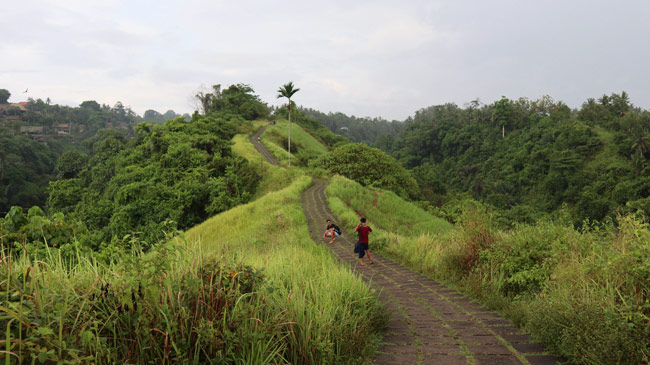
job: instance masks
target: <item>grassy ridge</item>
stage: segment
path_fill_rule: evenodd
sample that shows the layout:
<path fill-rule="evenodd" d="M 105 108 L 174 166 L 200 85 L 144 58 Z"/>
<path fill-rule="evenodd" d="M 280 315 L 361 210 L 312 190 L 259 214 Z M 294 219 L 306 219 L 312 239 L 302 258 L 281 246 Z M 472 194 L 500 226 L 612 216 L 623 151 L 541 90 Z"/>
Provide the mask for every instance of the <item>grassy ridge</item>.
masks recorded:
<path fill-rule="evenodd" d="M 285 334 L 291 341 L 287 348 L 291 358 L 310 363 L 349 361 L 355 359 L 358 349 L 362 353 L 369 349 L 363 345 L 367 338 L 372 338 L 382 319 L 382 312 L 373 293 L 346 268 L 340 267 L 325 248 L 312 244 L 300 203 L 300 192 L 311 181 L 303 176 L 282 192 L 269 193 L 254 203 L 241 206 L 211 219 L 187 232 L 187 242 L 199 242 L 204 251 L 236 257 L 245 257 L 248 264 L 263 268 L 269 285 L 263 288 L 272 313 L 283 313 L 285 323 L 296 323 Z"/>
<path fill-rule="evenodd" d="M 422 233 L 442 233 L 450 230 L 453 226 L 441 218 L 433 216 L 422 209 L 408 202 L 389 191 L 368 189 L 353 181 L 337 175 L 332 180 L 326 189 L 329 199 L 329 203 L 336 212 L 346 227 L 355 227 L 358 222 L 358 214 L 341 209 L 341 202 L 350 207 L 355 211 L 364 215 L 378 227 L 390 232 L 409 236 L 418 235 Z"/>
<path fill-rule="evenodd" d="M 232 148 L 234 153 L 245 158 L 253 164 L 261 178 L 255 194 L 254 199 L 261 197 L 270 192 L 277 191 L 289 186 L 298 176 L 304 175 L 304 172 L 296 169 L 289 170 L 281 167 L 268 164 L 262 156 L 249 141 L 250 135 L 258 128 L 268 124 L 268 122 L 255 122 L 254 127 L 247 131 L 251 134 L 238 134 L 232 139 L 233 144 Z"/>
<path fill-rule="evenodd" d="M 256 200 L 214 217 L 190 230 L 184 235 L 159 246 L 147 253 L 135 252 L 114 258 L 114 263 L 104 264 L 77 255 L 77 264 L 66 263 L 54 249 L 17 259 L 5 256 L 0 257 L 0 319 L 5 337 L 0 349 L 0 356 L 7 364 L 33 362 L 103 363 L 240 363 L 253 364 L 276 363 L 368 363 L 385 318 L 384 311 L 374 292 L 349 270 L 333 260 L 329 252 L 313 243 L 307 230 L 300 202 L 300 192 L 310 184 L 310 177 L 300 176 L 300 169 L 288 172 L 260 161 L 258 166 L 263 178 Z M 254 159 L 256 155 L 246 137 L 238 136 L 233 139 L 236 152 Z M 131 244 L 137 246 L 138 242 L 134 237 Z"/>
<path fill-rule="evenodd" d="M 510 231 L 498 231 L 489 212 L 479 203 L 464 207 L 459 223 L 451 230 L 415 234 L 417 230 L 409 230 L 400 235 L 400 224 L 377 224 L 383 228 L 371 241 L 371 248 L 397 259 L 406 265 L 441 280 L 455 285 L 503 313 L 546 343 L 551 350 L 577 363 L 594 364 L 638 364 L 650 362 L 650 261 L 650 225 L 635 216 L 619 217 L 617 226 L 603 225 L 585 233 L 574 229 L 568 217 L 558 216 L 555 221 L 543 221 L 530 225 L 521 225 Z M 332 209 L 348 225 L 356 220 L 355 210 L 363 206 L 354 200 L 361 196 L 367 202 L 372 193 L 348 182 L 335 181 L 327 192 Z M 387 215 L 404 216 L 409 210 L 378 203 L 376 208 Z"/>
<path fill-rule="evenodd" d="M 327 148 L 321 143 L 308 133 L 300 126 L 291 122 L 291 140 L 292 164 L 299 164 L 306 165 L 306 161 L 327 152 Z M 288 158 L 288 154 L 286 150 L 289 126 L 288 121 L 278 121 L 277 124 L 266 129 L 262 136 L 262 142 L 267 149 L 283 164 L 287 162 Z"/>

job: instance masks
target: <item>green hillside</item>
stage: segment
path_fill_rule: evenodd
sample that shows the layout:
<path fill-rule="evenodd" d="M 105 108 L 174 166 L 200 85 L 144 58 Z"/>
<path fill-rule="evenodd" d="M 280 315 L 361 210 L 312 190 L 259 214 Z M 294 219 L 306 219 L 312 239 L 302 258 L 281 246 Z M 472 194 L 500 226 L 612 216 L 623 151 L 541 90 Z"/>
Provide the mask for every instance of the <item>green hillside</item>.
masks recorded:
<path fill-rule="evenodd" d="M 326 153 L 328 149 L 322 142 L 318 140 L 303 128 L 295 123 L 291 123 L 291 152 L 293 165 L 306 166 L 310 160 L 315 158 L 322 154 Z M 284 120 L 280 120 L 273 126 L 268 127 L 264 132 L 262 136 L 262 142 L 265 146 L 280 162 L 284 164 L 288 162 L 288 143 L 289 123 Z"/>
<path fill-rule="evenodd" d="M 384 139 L 395 158 L 362 144 L 352 144 L 296 111 L 292 118 L 292 167 L 270 165 L 262 159 L 249 138 L 259 127 L 269 126 L 268 109 L 245 84 L 203 95 L 205 114 L 171 120 L 162 125 L 138 124 L 133 138 L 107 131 L 88 141 L 89 155 L 71 154 L 59 165 L 64 176 L 51 184 L 48 209 L 12 207 L 0 223 L 0 321 L 5 338 L 2 357 L 6 362 L 131 363 L 262 363 L 370 363 L 387 315 L 375 292 L 310 238 L 299 197 L 315 176 L 328 181 L 326 196 L 341 225 L 351 231 L 363 215 L 373 229 L 369 247 L 386 257 L 457 288 L 497 310 L 572 362 L 591 364 L 633 364 L 649 362 L 650 228 L 643 213 L 647 174 L 643 141 L 647 112 L 632 108 L 620 109 L 621 101 L 605 106 L 591 103 L 575 114 L 559 103 L 541 105 L 503 100 L 487 108 L 443 106 L 422 110 L 395 139 Z M 287 127 L 282 108 L 269 117 L 277 123 L 266 130 L 261 142 L 283 160 Z M 599 224 L 592 221 L 594 211 L 604 214 Z M 576 223 L 585 216 L 591 220 L 583 226 Z M 377 160 L 381 176 L 370 167 Z"/>

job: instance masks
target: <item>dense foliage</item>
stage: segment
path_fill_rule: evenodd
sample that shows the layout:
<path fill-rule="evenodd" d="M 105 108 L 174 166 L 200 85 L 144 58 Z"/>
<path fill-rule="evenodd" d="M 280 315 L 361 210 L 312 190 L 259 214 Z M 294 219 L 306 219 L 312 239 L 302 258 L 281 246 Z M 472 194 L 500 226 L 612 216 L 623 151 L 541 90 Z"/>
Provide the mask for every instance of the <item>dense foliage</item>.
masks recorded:
<path fill-rule="evenodd" d="M 38 100 L 19 105 L 24 109 L 17 111 L 13 105 L 3 107 L 0 119 L 9 111 L 19 113 L 4 119 L 0 133 L 0 180 L 2 188 L 0 196 L 0 211 L 9 212 L 12 205 L 27 208 L 35 205 L 46 207 L 49 215 L 36 214 L 54 222 L 64 222 L 75 227 L 75 241 L 66 235 L 68 242 L 78 241 L 84 249 L 113 251 L 118 247 L 128 247 L 135 237 L 146 246 L 156 243 L 170 230 L 188 228 L 215 214 L 247 201 L 255 190 L 257 176 L 244 159 L 235 157 L 230 150 L 230 141 L 245 118 L 264 116 L 269 111 L 247 85 L 234 85 L 212 98 L 208 114 L 180 117 L 159 125 L 143 123 L 134 128 L 133 124 L 141 118 L 120 103 L 113 108 L 87 100 L 77 108 L 63 107 Z M 40 244 L 48 240 L 32 233 L 32 226 L 3 224 L 2 234 L 8 242 Z M 146 116 L 155 118 L 176 115 L 172 110 L 163 115 L 149 109 Z M 40 134 L 19 134 L 25 124 Z M 20 218 L 22 210 L 12 209 L 12 216 Z M 58 123 L 67 121 L 65 130 Z M 25 221 L 31 221 L 32 209 Z"/>
<path fill-rule="evenodd" d="M 327 128 L 318 120 L 307 115 L 302 109 L 298 109 L 294 104 L 291 109 L 291 121 L 296 124 L 302 127 L 317 140 L 326 146 L 330 147 L 334 147 L 349 143 L 348 139 L 334 133 Z M 276 120 L 280 118 L 284 119 L 288 119 L 289 111 L 286 107 L 275 109 L 275 110 L 271 119 Z"/>
<path fill-rule="evenodd" d="M 168 120 L 183 117 L 190 120 L 191 116 L 188 114 L 180 115 L 173 111 L 174 110 L 169 110 L 162 114 L 155 110 L 149 109 L 144 112 L 142 117 L 142 121 L 154 124 L 162 124 Z"/>
<path fill-rule="evenodd" d="M 223 90 L 221 88 L 221 84 L 213 85 L 212 92 L 204 91 L 199 92 L 196 96 L 203 114 L 208 114 L 212 112 L 218 112 L 222 115 L 227 118 L 238 116 L 248 120 L 255 120 L 268 116 L 269 110 L 266 104 L 260 100 L 259 96 L 255 95 L 252 87 L 246 84 L 234 84 Z"/>
<path fill-rule="evenodd" d="M 47 186 L 49 181 L 55 177 L 55 170 L 57 155 L 63 151 L 65 147 L 62 143 L 53 143 L 45 145 L 23 136 L 16 135 L 12 132 L 0 129 L 0 216 L 4 216 L 12 206 L 30 207 L 34 205 L 43 205 L 47 197 Z"/>
<path fill-rule="evenodd" d="M 353 116 L 348 116 L 340 112 L 334 113 L 325 113 L 309 108 L 302 108 L 301 111 L 308 117 L 316 120 L 333 132 L 343 136 L 354 142 L 362 142 L 370 145 L 378 143 L 378 138 L 388 138 L 385 136 L 395 135 L 404 124 L 397 121 L 390 122 L 381 118 L 361 118 Z"/>
<path fill-rule="evenodd" d="M 332 180 L 326 191 L 330 205 L 343 224 L 352 229 L 357 222 L 357 212 L 362 212 L 373 224 L 372 248 L 416 270 L 424 272 L 439 280 L 450 282 L 501 312 L 547 345 L 549 350 L 567 357 L 573 364 L 647 364 L 650 360 L 650 225 L 641 217 L 634 215 L 618 216 L 614 222 L 591 225 L 590 229 L 575 229 L 567 210 L 562 209 L 551 219 L 544 219 L 531 224 L 520 224 L 506 230 L 500 229 L 494 212 L 486 205 L 471 199 L 465 199 L 460 205 L 455 225 L 450 229 L 431 224 L 425 231 L 423 225 L 412 226 L 424 212 L 413 215 L 415 207 L 407 202 L 381 198 L 370 204 L 374 193 L 342 178 Z M 437 217 L 429 217 L 425 222 L 435 222 Z"/>
<path fill-rule="evenodd" d="M 480 105 L 477 101 L 464 108 L 451 104 L 435 106 L 418 111 L 413 119 L 406 122 L 404 130 L 395 137 L 382 139 L 386 149 L 405 166 L 413 171 L 426 199 L 438 204 L 447 200 L 452 194 L 469 192 L 474 198 L 490 204 L 503 212 L 507 220 L 531 222 L 540 217 L 555 212 L 567 203 L 575 223 L 580 224 L 585 220 L 600 220 L 614 217 L 617 210 L 632 211 L 639 209 L 650 214 L 650 170 L 648 166 L 648 130 L 650 126 L 650 112 L 636 108 L 630 104 L 626 93 L 604 96 L 597 102 L 591 99 L 576 111 L 570 110 L 565 104 L 546 98 L 534 101 L 502 99 L 491 105 Z"/>
<path fill-rule="evenodd" d="M 134 125 L 141 119 L 129 107 L 125 107 L 119 102 L 113 107 L 102 105 L 94 101 L 85 101 L 78 107 L 73 107 L 51 104 L 49 100 L 31 99 L 23 103 L 8 104 L 9 91 L 0 88 L 0 215 L 4 215 L 11 206 L 19 206 L 25 209 L 35 205 L 44 206 L 47 198 L 47 184 L 61 174 L 56 170 L 57 160 L 68 151 L 89 152 L 83 142 L 103 129 L 119 129 L 128 135 L 132 134 Z"/>
<path fill-rule="evenodd" d="M 371 186 L 393 191 L 401 197 L 415 199 L 418 195 L 418 189 L 417 184 L 413 177 L 391 157 L 378 149 L 369 147 L 362 143 L 355 143 L 341 146 L 316 160 L 313 165 L 324 169 L 329 172 L 347 177 L 365 186 Z"/>
<path fill-rule="evenodd" d="M 146 242 L 153 243 L 160 239 L 164 227 L 160 224 L 167 220 L 175 222 L 180 229 L 186 229 L 202 221 L 209 216 L 223 211 L 248 200 L 254 190 L 257 179 L 256 175 L 245 160 L 233 156 L 230 149 L 230 140 L 236 131 L 235 122 L 225 120 L 214 115 L 202 116 L 195 114 L 190 121 L 180 118 L 169 121 L 162 125 L 140 124 L 136 129 L 137 137 L 130 142 L 118 133 L 101 133 L 91 141 L 91 152 L 85 165 L 81 169 L 76 165 L 77 159 L 65 159 L 73 166 L 59 166 L 60 170 L 71 171 L 68 177 L 51 183 L 48 210 L 63 212 L 86 223 L 89 229 L 97 234 L 95 242 L 109 242 L 115 237 L 120 239 L 128 234 L 137 235 Z"/>

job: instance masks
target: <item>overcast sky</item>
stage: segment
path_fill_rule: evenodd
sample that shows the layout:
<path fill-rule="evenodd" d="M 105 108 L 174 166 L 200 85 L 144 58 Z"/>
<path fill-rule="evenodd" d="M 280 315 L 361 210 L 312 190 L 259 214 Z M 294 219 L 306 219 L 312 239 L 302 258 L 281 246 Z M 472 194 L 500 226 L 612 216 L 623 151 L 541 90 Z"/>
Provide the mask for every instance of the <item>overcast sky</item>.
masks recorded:
<path fill-rule="evenodd" d="M 246 83 L 269 105 L 280 105 L 276 89 L 290 80 L 301 89 L 292 99 L 299 105 L 327 112 L 402 120 L 424 107 L 453 101 L 461 106 L 477 98 L 488 104 L 502 97 L 535 99 L 547 95 L 578 108 L 587 98 L 627 90 L 633 104 L 650 110 L 650 1 L 572 0 L 554 1 L 460 0 L 276 1 L 248 0 L 177 1 L 3 0 L 0 15 L 0 87 L 11 91 L 11 102 L 50 97 L 53 103 L 76 106 L 86 99 L 112 105 L 119 101 L 141 115 L 147 110 L 191 112 L 196 108 L 192 98 L 201 85 Z"/>

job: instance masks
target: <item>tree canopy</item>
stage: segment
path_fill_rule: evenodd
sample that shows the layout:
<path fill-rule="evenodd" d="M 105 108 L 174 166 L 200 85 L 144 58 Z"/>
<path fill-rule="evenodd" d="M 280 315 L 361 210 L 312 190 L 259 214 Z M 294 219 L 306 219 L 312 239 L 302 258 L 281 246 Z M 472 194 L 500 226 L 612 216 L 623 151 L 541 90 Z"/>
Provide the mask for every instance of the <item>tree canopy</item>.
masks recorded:
<path fill-rule="evenodd" d="M 365 186 L 371 186 L 393 191 L 398 195 L 404 198 L 416 199 L 419 194 L 417 183 L 411 175 L 391 157 L 378 149 L 370 147 L 362 143 L 351 143 L 339 147 L 318 159 L 313 165 L 322 168 L 330 172 L 342 175 L 355 181 Z"/>
<path fill-rule="evenodd" d="M 426 199 L 439 204 L 455 194 L 468 192 L 475 198 L 488 203 L 504 212 L 508 219 L 515 221 L 530 221 L 541 215 L 553 213 L 564 205 L 568 205 L 577 225 L 584 220 L 600 220 L 614 216 L 619 209 L 628 210 L 642 209 L 649 215 L 650 207 L 647 200 L 650 177 L 647 160 L 649 156 L 647 142 L 650 125 L 650 113 L 630 105 L 627 93 L 604 95 L 598 102 L 591 98 L 578 110 L 572 110 L 563 103 L 554 101 L 549 97 L 533 101 L 523 98 L 515 100 L 503 98 L 490 105 L 471 104 L 463 109 L 451 103 L 419 110 L 397 135 L 391 137 L 383 147 L 407 168 L 412 169 Z"/>

